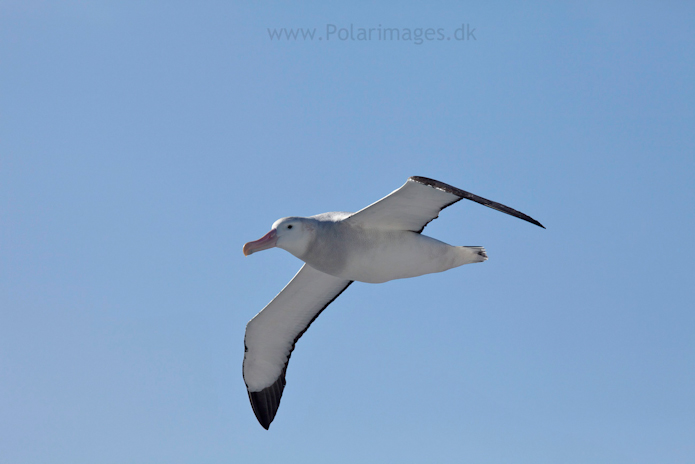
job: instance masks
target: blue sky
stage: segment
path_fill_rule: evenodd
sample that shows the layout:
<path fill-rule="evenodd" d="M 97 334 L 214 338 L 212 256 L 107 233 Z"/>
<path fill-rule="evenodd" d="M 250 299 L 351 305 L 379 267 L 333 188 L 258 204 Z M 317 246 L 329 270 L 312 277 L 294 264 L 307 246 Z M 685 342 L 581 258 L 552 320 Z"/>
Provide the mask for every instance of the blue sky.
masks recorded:
<path fill-rule="evenodd" d="M 0 463 L 204 463 L 327 462 L 624 463 L 691 462 L 695 457 L 694 177 L 695 173 L 695 8 L 682 2 L 578 2 L 572 5 L 487 3 L 303 4 L 162 3 L 0 1 Z M 444 273 L 378 285 L 354 284 L 322 314 L 298 344 L 291 361 L 281 408 L 269 431 L 263 430 L 253 416 L 241 374 L 244 326 L 293 276 L 301 262 L 279 249 L 243 257 L 242 243 L 261 237 L 278 217 L 358 210 L 393 191 L 412 175 L 431 177 L 516 208 L 543 222 L 547 231 L 467 201 L 454 205 L 427 227 L 426 234 L 455 245 L 485 245 L 491 260 Z M 465 23 L 476 39 L 431 41 L 271 40 L 267 29 L 310 28 L 323 38 L 328 27 L 440 29 L 449 37 Z"/>

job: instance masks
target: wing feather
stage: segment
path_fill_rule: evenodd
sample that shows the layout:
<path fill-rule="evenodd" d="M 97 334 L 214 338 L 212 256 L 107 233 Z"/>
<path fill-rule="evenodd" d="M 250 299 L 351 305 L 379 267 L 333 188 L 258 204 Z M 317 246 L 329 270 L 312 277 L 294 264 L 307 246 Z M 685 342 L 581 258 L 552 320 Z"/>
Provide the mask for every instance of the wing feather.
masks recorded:
<path fill-rule="evenodd" d="M 413 176 L 400 188 L 378 201 L 352 215 L 347 221 L 369 227 L 396 230 L 408 230 L 420 233 L 428 223 L 437 218 L 440 211 L 462 199 L 467 199 L 513 216 L 544 228 L 541 223 L 521 212 L 497 202 L 492 201 L 436 180 L 418 176 Z"/>
<path fill-rule="evenodd" d="M 344 291 L 352 282 L 323 273 L 305 264 L 285 288 L 260 312 L 247 324 L 245 339 L 245 352 L 243 366 L 243 374 L 252 407 L 257 418 L 263 427 L 267 429 L 275 417 L 285 385 L 285 375 L 290 356 L 297 341 L 324 309 Z"/>

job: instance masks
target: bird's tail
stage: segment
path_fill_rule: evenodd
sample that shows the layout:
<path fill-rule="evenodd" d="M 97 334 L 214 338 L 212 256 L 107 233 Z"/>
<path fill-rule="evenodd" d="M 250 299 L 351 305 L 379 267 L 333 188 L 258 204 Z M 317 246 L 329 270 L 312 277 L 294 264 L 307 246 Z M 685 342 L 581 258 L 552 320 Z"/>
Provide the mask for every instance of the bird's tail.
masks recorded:
<path fill-rule="evenodd" d="M 472 263 L 477 263 L 485 261 L 489 258 L 488 257 L 484 247 L 478 246 L 460 246 L 455 248 L 459 251 L 460 261 L 460 265 Z"/>

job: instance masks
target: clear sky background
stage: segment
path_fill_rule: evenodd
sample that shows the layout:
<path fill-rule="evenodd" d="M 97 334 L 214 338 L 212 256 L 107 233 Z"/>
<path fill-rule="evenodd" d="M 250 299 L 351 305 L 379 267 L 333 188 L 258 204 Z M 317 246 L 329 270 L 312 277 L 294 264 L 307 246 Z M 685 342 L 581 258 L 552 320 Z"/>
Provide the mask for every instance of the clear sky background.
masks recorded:
<path fill-rule="evenodd" d="M 577 2 L 573 5 L 488 3 L 306 4 L 207 2 L 87 2 L 5 1 L 0 2 L 0 463 L 589 463 L 695 463 L 695 38 L 695 7 L 689 2 Z M 241 374 L 245 325 L 290 279 L 302 263 L 281 249 L 243 257 L 242 243 L 262 237 L 278 217 L 359 209 L 395 190 L 411 175 L 429 176 L 521 210 L 545 224 L 547 231 L 468 201 L 448 208 L 424 232 L 453 245 L 485 245 L 491 260 L 438 274 L 377 285 L 355 284 L 328 308 L 299 342 L 290 362 L 282 405 L 269 432 L 253 416 Z M 442 28 L 451 41 L 356 41 L 324 37 L 329 23 L 339 28 Z M 268 28 L 316 28 L 315 40 L 270 40 Z M 452 34 L 465 23 L 476 39 L 455 41 Z"/>

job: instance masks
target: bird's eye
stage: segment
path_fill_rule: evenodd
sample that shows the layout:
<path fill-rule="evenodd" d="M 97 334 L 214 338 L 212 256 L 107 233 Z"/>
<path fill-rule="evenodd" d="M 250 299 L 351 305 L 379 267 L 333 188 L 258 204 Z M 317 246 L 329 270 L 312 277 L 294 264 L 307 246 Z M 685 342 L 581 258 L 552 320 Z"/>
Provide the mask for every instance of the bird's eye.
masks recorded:
<path fill-rule="evenodd" d="M 293 226 L 292 225 L 288 225 L 287 227 L 288 229 L 292 229 Z"/>

